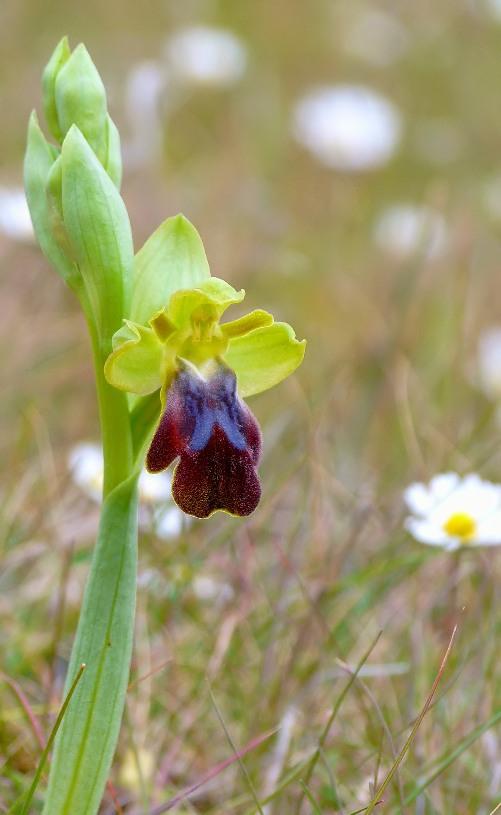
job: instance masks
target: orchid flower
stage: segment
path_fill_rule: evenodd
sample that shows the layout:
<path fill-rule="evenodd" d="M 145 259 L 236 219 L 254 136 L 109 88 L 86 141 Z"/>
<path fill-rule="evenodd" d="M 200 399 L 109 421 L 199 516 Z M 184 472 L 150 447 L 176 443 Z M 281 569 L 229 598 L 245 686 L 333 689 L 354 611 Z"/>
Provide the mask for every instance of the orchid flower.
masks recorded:
<path fill-rule="evenodd" d="M 187 219 L 180 215 L 165 221 L 136 255 L 133 280 L 131 315 L 113 337 L 113 351 L 105 364 L 105 375 L 109 383 L 122 390 L 143 396 L 159 390 L 159 421 L 146 456 L 146 467 L 151 472 L 160 472 L 178 458 L 173 481 L 173 495 L 181 510 L 203 519 L 220 509 L 234 515 L 249 515 L 259 503 L 261 491 L 256 469 L 261 451 L 261 436 L 258 424 L 243 400 L 278 383 L 299 365 L 304 355 L 304 342 L 298 342 L 291 327 L 285 323 L 275 322 L 269 312 L 258 310 L 230 322 L 219 322 L 227 308 L 242 301 L 245 292 L 237 291 L 224 281 L 211 276 L 200 236 Z"/>

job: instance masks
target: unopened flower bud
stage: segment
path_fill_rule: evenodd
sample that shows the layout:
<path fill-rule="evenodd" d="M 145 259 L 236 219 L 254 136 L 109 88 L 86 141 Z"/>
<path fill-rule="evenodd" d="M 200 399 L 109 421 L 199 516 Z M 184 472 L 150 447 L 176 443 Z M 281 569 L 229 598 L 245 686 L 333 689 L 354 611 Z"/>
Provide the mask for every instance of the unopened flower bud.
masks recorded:
<path fill-rule="evenodd" d="M 107 105 L 105 89 L 101 78 L 84 45 L 80 43 L 58 72 L 55 81 L 55 98 L 59 125 L 64 138 L 73 124 L 76 124 L 92 149 L 102 163 L 106 161 L 108 136 L 107 131 Z"/>
<path fill-rule="evenodd" d="M 64 219 L 62 199 L 62 160 L 59 156 L 52 166 L 48 174 L 46 187 L 47 195 L 47 208 L 49 223 L 54 237 L 63 251 L 71 258 L 73 254 L 64 223 Z"/>
<path fill-rule="evenodd" d="M 64 137 L 59 120 L 56 103 L 56 79 L 61 69 L 72 55 L 69 47 L 68 38 L 64 37 L 58 44 L 43 72 L 42 79 L 43 102 L 45 115 L 50 132 L 57 142 L 61 143 Z"/>

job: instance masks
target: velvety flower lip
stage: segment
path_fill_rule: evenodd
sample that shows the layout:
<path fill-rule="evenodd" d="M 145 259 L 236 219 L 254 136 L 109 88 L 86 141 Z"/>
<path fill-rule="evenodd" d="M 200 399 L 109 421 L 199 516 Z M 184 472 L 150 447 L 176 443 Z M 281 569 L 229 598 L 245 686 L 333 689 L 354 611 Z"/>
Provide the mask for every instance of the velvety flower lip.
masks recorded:
<path fill-rule="evenodd" d="M 183 511 L 200 518 L 206 518 L 219 509 L 234 515 L 249 515 L 260 501 L 261 490 L 256 468 L 261 454 L 261 434 L 255 418 L 237 393 L 236 375 L 229 367 L 218 360 L 210 377 L 205 380 L 190 363 L 180 362 L 180 368 L 167 392 L 164 410 L 146 457 L 146 467 L 149 472 L 161 472 L 179 456 L 179 462 L 175 470 L 172 491 L 177 504 Z"/>

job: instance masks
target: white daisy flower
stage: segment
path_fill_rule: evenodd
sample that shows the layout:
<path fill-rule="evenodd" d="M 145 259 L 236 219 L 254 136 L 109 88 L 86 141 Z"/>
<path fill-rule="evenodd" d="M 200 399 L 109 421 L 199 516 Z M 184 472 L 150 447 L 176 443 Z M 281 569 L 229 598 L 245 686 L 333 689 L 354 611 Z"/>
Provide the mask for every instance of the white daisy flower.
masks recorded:
<path fill-rule="evenodd" d="M 471 474 L 463 477 L 451 472 L 434 476 L 428 484 L 418 483 L 411 484 L 404 492 L 404 499 L 412 515 L 406 519 L 405 526 L 416 540 L 431 545 L 440 546 L 449 551 L 469 546 L 491 546 L 501 544 L 501 485 L 482 480 L 477 474 Z"/>
<path fill-rule="evenodd" d="M 202 26 L 198 26 L 185 29 L 173 35 L 166 43 L 165 52 L 170 66 L 175 76 L 188 83 L 220 87 L 230 87 L 240 80 L 245 71 L 247 60 L 247 55 L 245 47 L 239 38 L 228 30 Z"/>
<path fill-rule="evenodd" d="M 383 211 L 375 223 L 374 232 L 374 240 L 379 247 L 390 254 L 402 259 L 415 254 L 420 254 L 427 259 L 431 260 L 440 257 L 447 248 L 448 238 L 444 217 L 428 206 L 408 204 L 390 206 Z"/>
<path fill-rule="evenodd" d="M 298 101 L 293 112 L 293 134 L 298 143 L 310 151 L 319 162 L 333 169 L 359 171 L 377 168 L 387 163 L 393 155 L 398 144 L 401 132 L 401 116 L 390 101 L 363 85 L 340 85 L 319 87 L 311 91 Z"/>
<path fill-rule="evenodd" d="M 501 400 L 501 326 L 497 326 L 489 329 L 484 332 L 479 339 L 477 356 L 476 377 L 479 386 L 488 397 L 495 400 Z"/>
<path fill-rule="evenodd" d="M 0 186 L 0 231 L 14 240 L 30 242 L 34 241 L 34 233 L 31 218 L 26 200 L 25 194 L 22 188 L 9 188 Z"/>

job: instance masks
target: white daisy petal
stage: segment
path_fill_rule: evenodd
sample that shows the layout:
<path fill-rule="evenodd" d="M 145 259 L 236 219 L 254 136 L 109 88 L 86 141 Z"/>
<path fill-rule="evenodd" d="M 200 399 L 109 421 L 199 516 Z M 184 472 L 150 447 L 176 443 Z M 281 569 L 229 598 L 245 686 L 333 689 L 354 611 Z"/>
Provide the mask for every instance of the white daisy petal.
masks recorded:
<path fill-rule="evenodd" d="M 449 536 L 445 533 L 443 529 L 432 523 L 427 520 L 417 519 L 410 517 L 405 520 L 405 528 L 419 541 L 430 545 L 443 546 L 447 545 L 450 541 Z"/>
<path fill-rule="evenodd" d="M 499 509 L 488 517 L 481 520 L 478 525 L 476 540 L 477 545 L 497 545 L 501 544 L 501 509 Z"/>
<path fill-rule="evenodd" d="M 426 485 L 422 483 L 417 482 L 412 484 L 404 490 L 403 496 L 409 510 L 417 515 L 426 515 L 432 508 L 435 500 L 432 493 Z"/>

